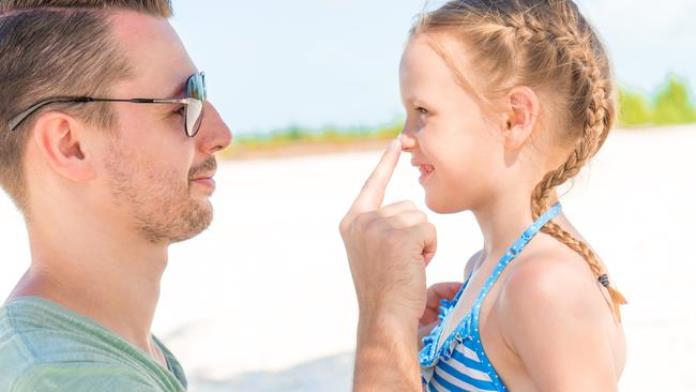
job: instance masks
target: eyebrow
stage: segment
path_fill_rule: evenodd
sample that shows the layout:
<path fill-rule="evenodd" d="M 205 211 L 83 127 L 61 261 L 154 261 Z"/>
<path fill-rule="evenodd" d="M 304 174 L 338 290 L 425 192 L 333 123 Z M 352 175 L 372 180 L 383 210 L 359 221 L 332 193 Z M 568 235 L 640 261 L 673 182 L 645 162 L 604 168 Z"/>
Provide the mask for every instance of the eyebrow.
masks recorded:
<path fill-rule="evenodd" d="M 418 106 L 429 106 L 429 103 L 420 96 L 416 95 L 412 95 L 408 97 L 407 97 L 405 101 L 406 103 Z"/>
<path fill-rule="evenodd" d="M 188 79 L 193 75 L 201 71 L 199 71 L 194 69 L 179 81 L 175 85 L 175 86 L 165 98 L 182 98 L 186 94 L 186 90 Z"/>
<path fill-rule="evenodd" d="M 165 96 L 165 98 L 176 98 L 183 97 L 186 91 L 186 81 L 184 81 L 178 83 L 175 88 L 172 89 L 171 93 Z"/>

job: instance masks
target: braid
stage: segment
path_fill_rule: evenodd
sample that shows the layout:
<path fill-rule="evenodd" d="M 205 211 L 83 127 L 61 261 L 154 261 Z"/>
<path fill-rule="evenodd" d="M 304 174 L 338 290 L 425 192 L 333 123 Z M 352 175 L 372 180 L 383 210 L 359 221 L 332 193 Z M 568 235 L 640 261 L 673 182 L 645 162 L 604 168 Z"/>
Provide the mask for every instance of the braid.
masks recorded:
<path fill-rule="evenodd" d="M 531 206 L 532 216 L 535 221 L 550 207 L 551 197 L 556 187 L 578 174 L 587 161 L 594 156 L 606 139 L 611 126 L 610 91 L 608 84 L 588 44 L 591 40 L 587 33 L 581 34 L 574 28 L 575 24 L 567 24 L 563 30 L 552 25 L 550 34 L 555 40 L 560 51 L 567 51 L 566 55 L 575 74 L 580 76 L 577 82 L 582 86 L 577 91 L 587 91 L 585 117 L 585 122 L 581 134 L 568 158 L 561 166 L 545 175 L 541 182 L 536 185 L 531 197 Z M 605 267 L 587 244 L 578 239 L 555 223 L 549 221 L 541 231 L 552 236 L 583 257 L 600 283 L 607 288 L 611 298 L 611 306 L 616 317 L 620 320 L 619 306 L 628 302 L 621 293 L 610 285 Z M 525 22 L 528 31 L 540 30 L 538 23 L 530 23 L 531 18 L 516 18 Z M 522 36 L 527 39 L 542 37 L 540 31 Z M 517 31 L 526 31 L 518 27 Z"/>

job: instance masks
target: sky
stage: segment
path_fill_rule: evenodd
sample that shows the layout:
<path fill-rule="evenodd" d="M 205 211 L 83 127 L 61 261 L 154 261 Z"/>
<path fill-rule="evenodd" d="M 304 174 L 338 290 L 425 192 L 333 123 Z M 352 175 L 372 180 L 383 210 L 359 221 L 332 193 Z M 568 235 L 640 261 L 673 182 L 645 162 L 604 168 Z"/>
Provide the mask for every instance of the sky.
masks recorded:
<path fill-rule="evenodd" d="M 175 15 L 172 22 L 199 69 L 206 71 L 210 98 L 235 133 L 261 133 L 293 125 L 317 128 L 331 125 L 343 127 L 381 125 L 402 117 L 398 83 L 398 65 L 409 27 L 418 13 L 426 7 L 426 0 L 275 0 L 253 1 L 225 0 L 173 0 Z M 578 4 L 596 27 L 609 49 L 619 84 L 652 94 L 669 73 L 677 73 L 696 87 L 696 24 L 690 16 L 696 15 L 696 0 L 577 0 Z M 429 8 L 443 2 L 430 0 Z"/>

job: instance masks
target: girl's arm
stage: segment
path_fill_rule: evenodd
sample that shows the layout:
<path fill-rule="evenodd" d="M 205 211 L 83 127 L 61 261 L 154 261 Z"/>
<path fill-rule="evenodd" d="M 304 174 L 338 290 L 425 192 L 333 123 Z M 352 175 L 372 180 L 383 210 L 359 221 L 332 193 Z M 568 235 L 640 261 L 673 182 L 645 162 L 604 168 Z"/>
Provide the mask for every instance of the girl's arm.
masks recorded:
<path fill-rule="evenodd" d="M 576 260 L 561 260 L 548 258 L 548 260 L 536 260 L 532 263 L 519 263 L 510 275 L 502 291 L 497 305 L 505 341 L 519 357 L 533 382 L 539 391 L 616 391 L 618 380 L 608 325 L 611 325 L 612 313 L 588 269 Z"/>

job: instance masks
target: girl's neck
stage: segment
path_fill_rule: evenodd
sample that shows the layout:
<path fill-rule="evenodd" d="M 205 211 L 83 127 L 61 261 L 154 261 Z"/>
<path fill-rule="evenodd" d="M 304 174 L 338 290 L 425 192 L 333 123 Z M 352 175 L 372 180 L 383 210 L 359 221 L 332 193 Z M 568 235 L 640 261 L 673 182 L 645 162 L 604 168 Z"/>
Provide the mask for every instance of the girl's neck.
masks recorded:
<path fill-rule="evenodd" d="M 487 259 L 496 258 L 504 253 L 508 247 L 512 245 L 527 227 L 533 224 L 529 193 L 509 191 L 489 198 L 489 202 L 479 206 L 472 211 L 480 227 L 484 240 L 483 251 Z M 552 198 L 554 204 L 557 199 L 555 193 Z"/>

